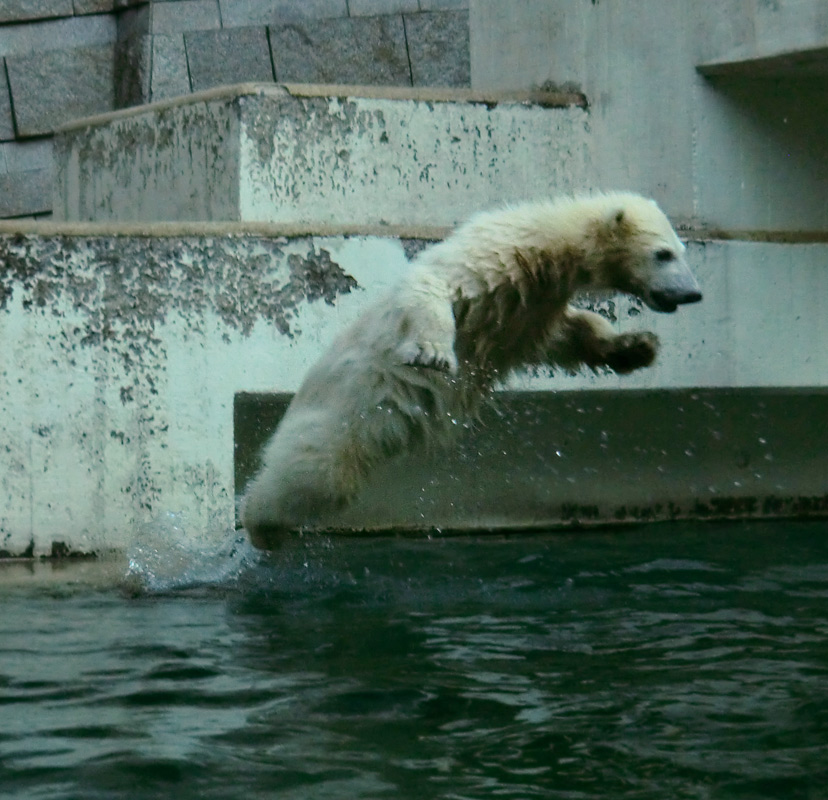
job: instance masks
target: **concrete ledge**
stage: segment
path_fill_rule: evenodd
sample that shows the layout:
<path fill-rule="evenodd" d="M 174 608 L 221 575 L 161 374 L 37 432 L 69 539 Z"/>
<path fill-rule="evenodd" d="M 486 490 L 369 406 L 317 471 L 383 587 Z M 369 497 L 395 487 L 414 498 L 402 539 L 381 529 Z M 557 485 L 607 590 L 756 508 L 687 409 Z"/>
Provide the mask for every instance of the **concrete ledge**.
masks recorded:
<path fill-rule="evenodd" d="M 84 222 L 24 220 L 0 220 L 0 236 L 28 235 L 48 237 L 56 236 L 86 238 L 95 237 L 144 238 L 217 237 L 255 237 L 278 238 L 319 237 L 375 237 L 397 239 L 414 239 L 434 241 L 444 238 L 453 228 L 442 226 L 371 225 L 314 225 L 307 223 L 232 222 L 214 221 L 146 222 Z"/>
<path fill-rule="evenodd" d="M 315 530 L 349 532 L 424 531 L 454 532 L 572 528 L 689 519 L 828 518 L 828 428 L 812 424 L 828 412 L 828 389 L 709 389 L 500 393 L 474 430 L 459 439 L 452 452 L 404 459 L 385 467 L 352 508 L 321 522 Z M 276 426 L 290 399 L 286 396 L 242 394 L 235 399 L 236 488 L 240 492 L 255 469 L 257 453 Z"/>
<path fill-rule="evenodd" d="M 78 118 L 58 127 L 55 132 L 64 132 L 106 125 L 118 120 L 142 115 L 151 111 L 161 111 L 195 104 L 246 96 L 257 96 L 278 98 L 287 96 L 298 97 L 366 98 L 371 99 L 444 103 L 466 103 L 493 106 L 500 104 L 525 104 L 551 108 L 574 106 L 585 108 L 588 102 L 582 93 L 535 90 L 525 91 L 484 91 L 463 88 L 409 87 L 335 84 L 302 84 L 294 83 L 280 84 L 246 82 L 212 88 L 108 113 Z"/>
<path fill-rule="evenodd" d="M 0 220 L 0 236 L 21 235 L 83 237 L 165 238 L 215 236 L 259 236 L 268 238 L 318 236 L 350 237 L 355 236 L 380 237 L 434 241 L 443 239 L 453 230 L 453 226 L 411 225 L 329 224 L 213 221 L 81 222 L 26 219 Z M 788 244 L 828 244 L 828 231 L 810 230 L 803 231 L 727 229 L 678 224 L 676 228 L 682 240 L 693 243 L 725 241 Z"/>
<path fill-rule="evenodd" d="M 699 64 L 697 68 L 701 74 L 712 77 L 734 75 L 769 78 L 774 77 L 828 77 L 828 45 L 801 50 L 784 50 L 768 49 L 763 51 L 755 49 L 740 49 L 716 59 Z"/>

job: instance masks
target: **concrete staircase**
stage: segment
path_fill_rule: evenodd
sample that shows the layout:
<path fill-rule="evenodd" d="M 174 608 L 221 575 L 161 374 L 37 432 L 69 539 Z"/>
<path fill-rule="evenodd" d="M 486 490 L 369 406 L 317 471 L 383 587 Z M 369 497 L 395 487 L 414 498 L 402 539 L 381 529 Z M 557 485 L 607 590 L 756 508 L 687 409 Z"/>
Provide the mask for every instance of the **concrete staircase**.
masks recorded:
<path fill-rule="evenodd" d="M 797 196 L 787 204 L 772 179 L 783 168 L 765 128 L 751 116 L 713 115 L 715 131 L 695 123 L 696 141 L 728 136 L 712 165 L 677 132 L 674 120 L 639 139 L 606 64 L 581 80 L 560 63 L 555 74 L 566 92 L 540 89 L 509 63 L 518 46 L 533 65 L 541 58 L 519 34 L 535 36 L 539 27 L 493 21 L 499 4 L 482 0 L 471 4 L 473 91 L 244 85 L 75 122 L 58 134 L 55 222 L 0 224 L 0 340 L 4 342 L 0 396 L 4 448 L 0 449 L 0 555 L 40 555 L 121 550 L 139 528 L 172 511 L 207 538 L 234 525 L 234 499 L 254 465 L 254 455 L 308 367 L 339 329 L 406 270 L 406 260 L 474 210 L 506 201 L 594 187 L 638 189 L 656 196 L 682 226 L 706 300 L 673 316 L 654 315 L 628 299 L 591 298 L 588 302 L 622 329 L 650 328 L 663 338 L 657 366 L 632 377 L 517 375 L 476 432 L 470 432 L 452 456 L 399 461 L 353 510 L 330 522 L 345 529 L 493 529 L 581 525 L 686 518 L 828 515 L 828 476 L 824 419 L 828 406 L 828 270 L 828 226 L 816 189 L 824 166 L 812 164 Z M 691 81 L 690 97 L 709 92 L 701 61 L 681 38 L 681 79 Z M 594 35 L 614 12 L 602 4 L 565 17 Z M 748 135 L 758 146 L 744 175 L 729 141 Z M 517 0 L 513 12 L 564 14 L 566 3 Z M 658 106 L 653 64 L 649 91 L 627 96 L 642 120 L 645 106 Z M 484 71 L 480 31 L 499 23 L 503 45 L 487 40 Z M 658 5 L 661 14 L 687 14 L 688 4 L 673 0 Z M 825 140 L 809 143 L 801 159 L 821 153 Z M 490 75 L 506 76 L 513 86 L 487 85 Z M 782 181 L 789 188 L 802 164 Z"/>

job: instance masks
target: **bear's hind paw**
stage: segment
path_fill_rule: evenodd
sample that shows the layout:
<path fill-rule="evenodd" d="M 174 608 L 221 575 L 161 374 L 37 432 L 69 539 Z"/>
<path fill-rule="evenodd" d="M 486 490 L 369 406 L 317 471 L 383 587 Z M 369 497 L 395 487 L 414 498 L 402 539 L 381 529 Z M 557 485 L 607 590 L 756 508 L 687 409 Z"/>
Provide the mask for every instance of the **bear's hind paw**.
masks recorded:
<path fill-rule="evenodd" d="M 657 336 L 651 332 L 644 331 L 632 333 L 622 334 L 613 339 L 611 348 L 606 356 L 606 364 L 617 373 L 624 374 L 646 367 L 653 363 L 658 351 L 659 341 Z"/>
<path fill-rule="evenodd" d="M 430 342 L 411 342 L 399 346 L 396 351 L 402 362 L 408 365 L 426 367 L 452 373 L 456 373 L 458 365 L 456 357 L 453 350 L 446 351 L 434 343 Z"/>

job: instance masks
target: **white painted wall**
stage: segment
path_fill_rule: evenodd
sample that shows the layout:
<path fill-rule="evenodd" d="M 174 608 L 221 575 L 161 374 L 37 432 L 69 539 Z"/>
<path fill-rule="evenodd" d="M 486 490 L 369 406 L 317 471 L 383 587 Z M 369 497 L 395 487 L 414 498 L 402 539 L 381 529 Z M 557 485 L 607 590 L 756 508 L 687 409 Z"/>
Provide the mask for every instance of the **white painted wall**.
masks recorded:
<path fill-rule="evenodd" d="M 546 84 L 569 85 L 584 92 L 589 102 L 589 134 L 586 179 L 597 184 L 637 191 L 656 198 L 675 221 L 735 230 L 827 231 L 828 222 L 828 91 L 828 5 L 822 0 L 784 0 L 775 3 L 750 0 L 630 0 L 626 2 L 576 2 L 564 0 L 470 0 L 471 84 L 479 91 L 525 90 Z"/>

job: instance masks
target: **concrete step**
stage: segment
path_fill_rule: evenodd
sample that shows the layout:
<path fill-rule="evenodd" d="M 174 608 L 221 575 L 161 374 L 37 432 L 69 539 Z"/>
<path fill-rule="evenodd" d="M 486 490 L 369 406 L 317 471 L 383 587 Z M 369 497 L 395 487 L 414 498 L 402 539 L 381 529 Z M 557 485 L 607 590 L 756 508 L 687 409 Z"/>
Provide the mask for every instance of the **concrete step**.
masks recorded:
<path fill-rule="evenodd" d="M 755 78 L 810 79 L 828 77 L 828 14 L 823 0 L 792 0 L 785 3 L 758 3 L 747 9 L 741 9 L 741 15 L 732 15 L 728 24 L 717 26 L 715 32 L 704 45 L 704 53 L 698 70 L 708 76 L 741 76 Z"/>
<path fill-rule="evenodd" d="M 567 192 L 584 187 L 587 118 L 582 94 L 545 92 L 480 94 L 465 90 L 248 84 L 204 92 L 75 122 L 59 131 L 54 148 L 57 177 L 54 213 L 56 219 L 84 221 L 183 220 L 256 221 L 308 225 L 453 225 L 480 208 L 506 202 Z"/>
<path fill-rule="evenodd" d="M 0 438 L 0 555 L 41 556 L 123 550 L 140 530 L 171 513 L 180 514 L 196 537 L 224 533 L 234 525 L 236 482 L 234 411 L 244 393 L 293 393 L 307 369 L 337 332 L 402 274 L 410 257 L 439 233 L 420 229 L 301 229 L 267 225 L 199 224 L 114 226 L 0 223 Z M 541 435 L 530 414 L 526 431 L 490 420 L 491 439 L 480 450 L 491 455 L 504 437 L 516 439 L 515 454 L 537 449 L 535 482 L 542 487 L 554 479 L 556 430 L 584 437 L 580 467 L 601 470 L 609 466 L 594 438 L 601 425 L 588 409 L 600 405 L 612 416 L 615 436 L 629 436 L 650 418 L 659 428 L 665 401 L 654 401 L 642 418 L 609 411 L 619 389 L 661 390 L 796 387 L 789 414 L 805 414 L 816 444 L 822 443 L 818 409 L 828 378 L 828 320 L 819 308 L 828 288 L 828 245 L 691 241 L 687 253 L 705 291 L 705 302 L 672 315 L 656 315 L 623 298 L 592 302 L 622 330 L 652 328 L 664 344 L 656 366 L 633 376 L 521 374 L 508 384 L 511 391 L 544 391 L 536 417 L 550 431 Z M 783 405 L 750 427 L 764 400 L 761 394 L 736 405 L 690 399 L 695 420 L 710 412 L 710 427 L 694 438 L 686 428 L 680 441 L 698 450 L 716 446 L 715 430 L 724 434 L 730 470 L 753 435 L 749 455 L 768 452 L 778 460 L 758 473 L 771 475 L 783 461 L 790 476 L 783 484 L 785 497 L 816 496 L 828 470 L 814 462 L 800 428 L 791 428 L 789 446 L 774 438 L 775 425 L 786 431 Z M 652 449 L 647 462 L 671 471 L 677 458 L 684 478 L 700 488 L 712 485 L 706 474 L 711 461 L 689 456 L 676 445 L 658 465 L 653 443 L 642 445 Z M 416 526 L 441 528 L 453 525 L 438 502 L 426 506 Z M 580 404 L 562 405 L 555 392 L 576 389 L 596 393 Z M 517 506 L 505 507 L 497 525 L 518 527 L 527 521 Z M 462 447 L 441 475 L 469 475 Z M 551 489 L 538 490 L 533 520 L 546 519 L 539 511 Z M 374 518 L 377 527 L 400 525 L 400 515 Z M 584 504 L 579 484 L 562 503 Z M 461 493 L 471 489 L 474 478 L 448 484 Z M 784 461 L 802 445 L 803 463 Z"/>
<path fill-rule="evenodd" d="M 316 524 L 319 531 L 434 531 L 449 533 L 494 530 L 546 530 L 678 520 L 699 520 L 828 517 L 828 428 L 812 424 L 828 412 L 828 387 L 804 389 L 746 388 L 501 392 L 476 425 L 461 438 L 449 459 L 444 453 L 402 459 L 390 464 L 347 511 L 334 514 Z M 290 396 L 239 394 L 235 402 L 236 486 L 244 486 L 256 469 L 258 454 L 286 409 Z"/>

